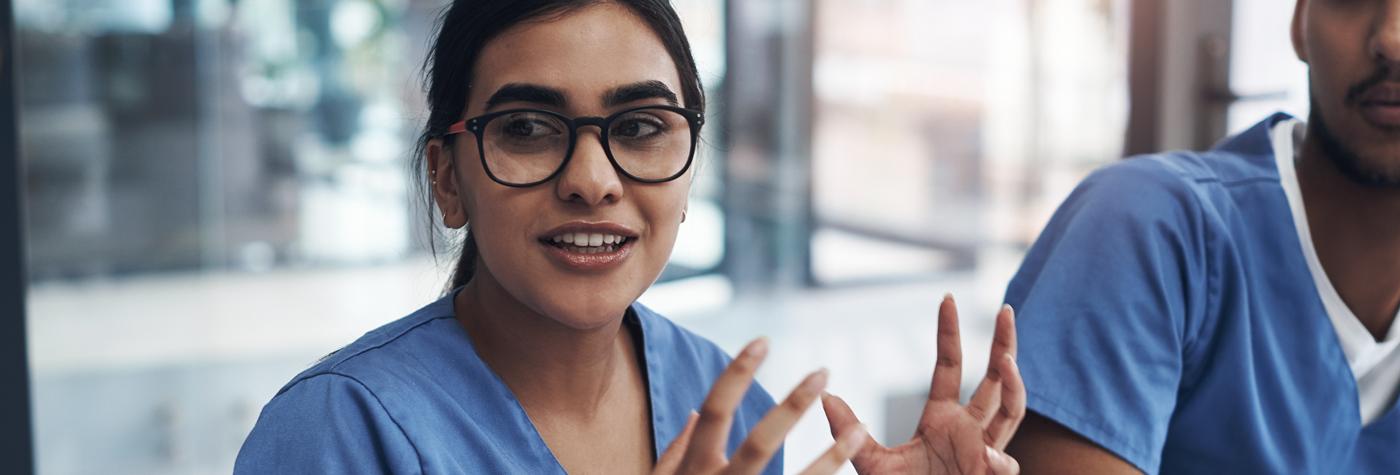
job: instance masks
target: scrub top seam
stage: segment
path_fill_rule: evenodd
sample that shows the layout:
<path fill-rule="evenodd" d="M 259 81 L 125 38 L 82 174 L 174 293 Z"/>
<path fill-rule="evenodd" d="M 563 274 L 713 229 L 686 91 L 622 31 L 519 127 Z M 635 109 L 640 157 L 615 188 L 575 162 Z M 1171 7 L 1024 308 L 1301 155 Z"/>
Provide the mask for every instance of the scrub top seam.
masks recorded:
<path fill-rule="evenodd" d="M 1181 333 L 1178 340 L 1181 369 L 1179 374 L 1178 391 L 1194 386 L 1204 368 L 1200 361 L 1200 342 L 1203 333 L 1209 335 L 1212 330 L 1208 328 L 1219 324 L 1208 317 L 1213 309 L 1217 306 L 1223 292 L 1218 278 L 1211 270 L 1219 258 L 1210 249 L 1210 245 L 1219 239 L 1214 228 L 1210 223 L 1211 213 L 1207 211 L 1206 201 L 1197 192 L 1193 192 L 1191 204 L 1201 233 L 1201 269 L 1204 294 L 1204 301 L 1198 311 L 1194 306 L 1183 306 L 1181 318 Z M 1189 266 L 1180 266 L 1182 275 L 1190 275 Z M 1189 300 L 1192 292 L 1186 287 L 1183 297 Z"/>
<path fill-rule="evenodd" d="M 1225 180 L 1218 177 L 1198 177 L 1191 180 L 1198 184 L 1218 184 L 1223 187 L 1230 188 L 1240 186 L 1260 184 L 1276 184 L 1280 182 L 1278 177 L 1261 176 L 1263 177 L 1254 177 L 1229 180 Z"/>
<path fill-rule="evenodd" d="M 1182 306 L 1180 324 L 1172 324 L 1181 366 L 1178 390 L 1189 385 L 1199 374 L 1202 369 L 1198 364 L 1198 346 L 1202 333 L 1208 331 L 1206 327 L 1213 324 L 1207 317 L 1221 295 L 1217 279 L 1210 271 L 1215 257 L 1210 250 L 1210 244 L 1218 241 L 1219 214 L 1208 195 L 1211 184 L 1227 189 L 1237 185 L 1270 180 L 1266 177 L 1253 177 L 1234 180 L 1223 180 L 1217 175 L 1201 176 L 1164 166 L 1160 169 L 1172 183 L 1166 188 L 1167 192 L 1180 192 L 1183 197 L 1174 201 L 1181 212 L 1191 215 L 1184 230 L 1198 227 L 1201 252 L 1201 271 L 1204 275 L 1199 284 L 1204 296 L 1200 306 Z M 1194 241 L 1199 238 L 1192 233 L 1181 233 L 1182 241 Z M 1176 265 L 1183 275 L 1189 275 L 1189 265 Z M 1190 289 L 1182 289 L 1189 294 Z"/>
<path fill-rule="evenodd" d="M 397 420 L 384 404 L 376 392 L 367 385 L 357 378 L 349 374 L 331 370 L 319 373 L 304 378 L 293 385 L 293 386 L 309 379 L 321 376 L 337 376 L 345 378 L 355 383 L 365 390 L 365 392 L 371 396 L 384 414 L 394 425 L 413 450 L 418 463 L 418 473 L 425 473 L 423 466 L 423 462 L 421 452 L 414 441 L 407 433 L 400 422 Z"/>
<path fill-rule="evenodd" d="M 414 324 L 382 342 L 377 343 L 371 346 L 364 347 L 340 360 L 333 363 L 326 368 L 325 372 L 335 373 L 344 364 L 355 358 L 373 350 L 376 350 L 395 342 L 399 339 L 427 324 L 443 319 L 454 318 L 450 315 L 429 318 Z"/>
<path fill-rule="evenodd" d="M 657 408 L 660 404 L 659 389 L 653 384 L 655 375 L 659 370 L 657 362 L 658 358 L 652 358 L 654 349 L 651 334 L 647 327 L 649 323 L 639 303 L 634 302 L 624 314 L 624 325 L 628 325 L 629 315 L 635 323 L 635 327 L 640 340 L 642 364 L 647 392 L 647 407 L 651 432 L 653 460 L 659 462 L 664 451 L 662 437 L 662 423 L 665 418 Z"/>

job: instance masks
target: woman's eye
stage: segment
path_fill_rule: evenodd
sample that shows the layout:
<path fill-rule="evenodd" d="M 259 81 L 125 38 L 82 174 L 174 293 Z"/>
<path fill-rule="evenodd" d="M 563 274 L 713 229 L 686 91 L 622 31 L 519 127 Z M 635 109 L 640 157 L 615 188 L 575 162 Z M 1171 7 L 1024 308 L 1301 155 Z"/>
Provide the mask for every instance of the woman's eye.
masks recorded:
<path fill-rule="evenodd" d="M 506 132 L 512 135 L 519 136 L 531 136 L 535 129 L 531 122 L 520 120 L 515 121 L 509 122 L 505 128 Z"/>
<path fill-rule="evenodd" d="M 626 138 L 642 138 L 654 135 L 664 130 L 664 124 L 659 121 L 653 119 L 637 118 L 627 118 L 620 121 L 613 129 L 610 133 L 615 136 Z"/>
<path fill-rule="evenodd" d="M 513 119 L 504 126 L 504 131 L 509 135 L 514 137 L 529 138 L 539 137 L 558 133 L 557 129 L 546 122 L 532 119 Z"/>

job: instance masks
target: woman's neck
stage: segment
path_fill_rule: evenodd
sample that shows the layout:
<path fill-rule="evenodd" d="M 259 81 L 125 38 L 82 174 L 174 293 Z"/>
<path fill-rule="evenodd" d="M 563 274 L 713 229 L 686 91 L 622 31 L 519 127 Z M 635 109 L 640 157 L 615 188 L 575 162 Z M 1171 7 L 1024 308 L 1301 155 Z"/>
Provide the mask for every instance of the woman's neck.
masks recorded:
<path fill-rule="evenodd" d="M 613 322 L 598 328 L 582 330 L 569 327 L 534 310 L 514 298 L 483 268 L 479 266 L 477 274 L 454 298 L 454 307 L 457 319 L 463 326 L 482 360 L 499 375 L 521 403 L 532 412 L 545 411 L 553 415 L 569 415 L 585 417 L 600 413 L 597 409 L 608 400 L 610 389 L 623 385 L 640 376 L 631 335 L 622 329 L 622 314 Z"/>

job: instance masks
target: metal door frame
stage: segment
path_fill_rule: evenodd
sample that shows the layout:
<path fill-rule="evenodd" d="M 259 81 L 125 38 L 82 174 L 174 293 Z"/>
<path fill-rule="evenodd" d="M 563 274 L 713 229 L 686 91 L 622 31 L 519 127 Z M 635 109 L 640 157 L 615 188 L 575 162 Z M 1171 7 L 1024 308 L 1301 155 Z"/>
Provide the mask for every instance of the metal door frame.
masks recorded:
<path fill-rule="evenodd" d="M 0 455 L 0 473 L 33 473 L 34 469 L 27 348 L 25 297 L 27 287 L 24 236 L 24 203 L 22 163 L 19 157 L 17 101 L 16 87 L 13 6 L 11 0 L 0 0 L 0 31 L 3 35 L 3 44 L 0 48 L 0 148 L 0 200 L 0 382 Z"/>
<path fill-rule="evenodd" d="M 1233 1 L 1207 0 L 1131 0 L 1128 62 L 1129 68 L 1130 110 L 1124 145 L 1126 156 L 1176 149 L 1207 149 L 1225 136 L 1229 106 L 1240 98 L 1230 90 L 1230 42 L 1232 31 Z"/>

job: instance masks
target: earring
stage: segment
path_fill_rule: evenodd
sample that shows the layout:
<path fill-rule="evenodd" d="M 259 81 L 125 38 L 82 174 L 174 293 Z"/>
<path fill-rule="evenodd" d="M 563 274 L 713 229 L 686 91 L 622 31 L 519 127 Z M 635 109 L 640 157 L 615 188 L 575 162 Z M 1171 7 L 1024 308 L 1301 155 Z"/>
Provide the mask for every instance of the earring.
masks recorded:
<path fill-rule="evenodd" d="M 436 174 L 436 170 L 431 168 L 430 173 L 430 183 L 433 187 L 437 185 Z"/>

